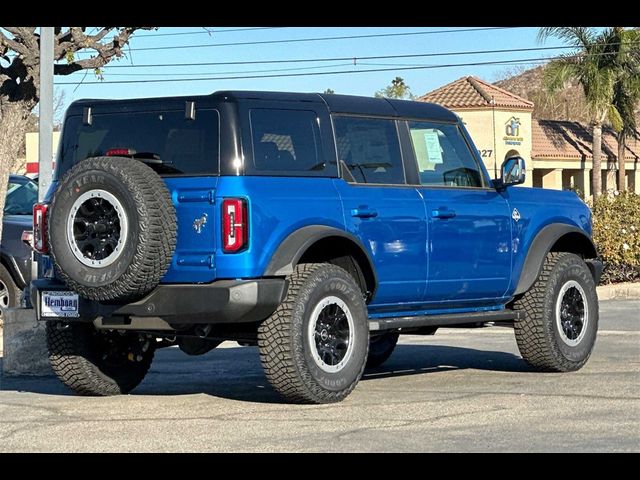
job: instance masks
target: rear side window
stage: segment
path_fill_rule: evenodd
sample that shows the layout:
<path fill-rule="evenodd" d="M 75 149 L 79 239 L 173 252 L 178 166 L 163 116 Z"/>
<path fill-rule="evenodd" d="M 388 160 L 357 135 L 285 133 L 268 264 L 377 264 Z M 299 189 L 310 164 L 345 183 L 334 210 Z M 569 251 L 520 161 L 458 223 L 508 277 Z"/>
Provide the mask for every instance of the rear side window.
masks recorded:
<path fill-rule="evenodd" d="M 253 164 L 246 166 L 246 174 L 310 176 L 326 176 L 331 174 L 323 157 L 318 118 L 314 111 L 306 110 L 264 109 L 251 109 L 250 113 L 253 153 Z"/>
<path fill-rule="evenodd" d="M 183 111 L 134 112 L 107 114 L 93 113 L 91 126 L 83 124 L 81 116 L 67 118 L 63 130 L 63 139 L 59 156 L 60 164 L 56 174 L 58 178 L 76 163 L 90 157 L 107 155 L 109 150 L 126 149 L 133 151 L 141 158 L 159 158 L 163 163 L 150 165 L 162 174 L 219 174 L 219 119 L 217 110 L 197 110 L 195 119 L 187 119 Z"/>
<path fill-rule="evenodd" d="M 428 186 L 467 187 L 483 187 L 482 172 L 463 137 L 461 132 L 456 124 L 440 124 L 428 122 L 409 122 L 411 137 L 417 161 L 421 185 Z"/>
<path fill-rule="evenodd" d="M 395 120 L 346 117 L 334 117 L 334 123 L 338 156 L 343 178 L 348 181 L 354 183 L 387 184 L 396 185 L 405 183 L 405 177 Z"/>

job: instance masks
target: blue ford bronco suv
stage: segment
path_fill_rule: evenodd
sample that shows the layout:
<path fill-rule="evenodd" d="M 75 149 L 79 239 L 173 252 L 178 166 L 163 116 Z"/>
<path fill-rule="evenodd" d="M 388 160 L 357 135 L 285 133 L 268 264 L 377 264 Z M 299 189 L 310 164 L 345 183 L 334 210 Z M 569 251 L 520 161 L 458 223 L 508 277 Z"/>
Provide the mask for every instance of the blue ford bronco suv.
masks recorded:
<path fill-rule="evenodd" d="M 525 180 L 524 159 L 506 158 L 499 180 L 490 178 L 460 118 L 446 108 L 425 103 L 335 95 L 226 91 L 203 96 L 115 101 L 85 100 L 73 103 L 66 114 L 53 183 L 45 202 L 34 206 L 34 244 L 40 255 L 41 278 L 32 282 L 31 295 L 39 320 L 46 321 L 50 363 L 61 381 L 83 396 L 128 393 L 142 381 L 158 348 L 176 345 L 189 355 L 204 354 L 226 339 L 258 347 L 265 374 L 274 389 L 291 402 L 318 403 L 341 401 L 354 389 L 365 369 L 379 367 L 392 353 L 400 334 L 431 335 L 441 326 L 498 324 L 512 325 L 522 357 L 534 370 L 574 371 L 585 365 L 596 339 L 598 315 L 596 288 L 602 267 L 591 239 L 591 211 L 573 192 L 514 187 Z"/>

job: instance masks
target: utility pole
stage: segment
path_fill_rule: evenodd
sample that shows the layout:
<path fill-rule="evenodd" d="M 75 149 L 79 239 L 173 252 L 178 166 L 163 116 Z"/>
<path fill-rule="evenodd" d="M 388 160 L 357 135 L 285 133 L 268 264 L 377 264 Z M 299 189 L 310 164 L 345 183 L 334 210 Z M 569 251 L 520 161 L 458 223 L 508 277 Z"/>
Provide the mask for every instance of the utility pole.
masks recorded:
<path fill-rule="evenodd" d="M 53 86 L 54 54 L 54 27 L 40 27 L 40 90 L 39 113 L 39 177 L 38 181 L 39 187 L 38 200 L 42 202 L 52 180 L 52 171 L 53 149 L 52 143 L 53 129 Z"/>
<path fill-rule="evenodd" d="M 38 201 L 42 202 L 52 181 L 53 139 L 53 99 L 54 43 L 54 27 L 40 27 L 40 86 L 39 119 L 38 184 Z M 38 256 L 32 251 L 32 263 L 31 272 L 34 279 L 39 278 L 39 265 Z"/>

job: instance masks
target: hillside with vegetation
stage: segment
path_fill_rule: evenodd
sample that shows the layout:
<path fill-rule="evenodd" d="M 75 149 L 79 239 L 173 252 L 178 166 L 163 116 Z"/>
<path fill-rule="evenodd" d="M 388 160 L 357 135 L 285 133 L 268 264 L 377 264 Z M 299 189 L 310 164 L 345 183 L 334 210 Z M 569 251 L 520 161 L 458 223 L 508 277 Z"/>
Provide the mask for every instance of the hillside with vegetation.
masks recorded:
<path fill-rule="evenodd" d="M 578 121 L 588 124 L 589 120 L 586 107 L 584 94 L 580 85 L 575 82 L 570 83 L 561 91 L 552 97 L 543 89 L 543 79 L 544 65 L 530 69 L 508 70 L 499 75 L 503 78 L 493 83 L 497 86 L 535 103 L 533 118 L 538 119 L 563 120 Z M 640 108 L 637 113 L 638 122 L 640 125 Z"/>

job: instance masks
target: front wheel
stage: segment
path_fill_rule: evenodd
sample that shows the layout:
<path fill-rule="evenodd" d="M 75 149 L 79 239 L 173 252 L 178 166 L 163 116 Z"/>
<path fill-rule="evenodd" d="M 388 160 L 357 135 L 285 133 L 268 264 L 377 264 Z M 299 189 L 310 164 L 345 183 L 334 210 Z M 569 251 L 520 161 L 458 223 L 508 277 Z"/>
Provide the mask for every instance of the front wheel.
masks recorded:
<path fill-rule="evenodd" d="M 261 361 L 268 380 L 277 392 L 289 401 L 299 403 L 327 403 L 341 401 L 354 389 L 364 371 L 369 343 L 368 318 L 362 293 L 351 276 L 342 268 L 329 264 L 302 264 L 297 266 L 289 280 L 287 297 L 270 318 L 261 323 L 258 332 L 258 342 Z"/>
<path fill-rule="evenodd" d="M 563 252 L 551 252 L 546 258 L 540 275 L 530 290 L 514 303 L 514 308 L 522 312 L 522 317 L 515 322 L 515 333 L 518 346 L 524 360 L 537 370 L 544 371 L 566 372 L 580 369 L 588 361 L 596 339 L 599 315 L 597 294 L 595 282 L 584 260 L 575 254 Z"/>
<path fill-rule="evenodd" d="M 67 323 L 47 322 L 46 333 L 49 352 L 49 361 L 54 372 L 65 385 L 77 394 L 88 396 L 108 396 L 128 393 L 136 387 L 144 378 L 152 362 L 155 349 L 155 339 L 134 332 L 118 331 L 97 331 L 91 323 Z"/>

